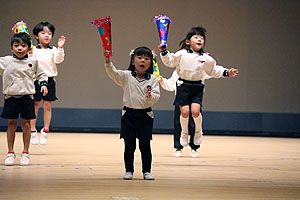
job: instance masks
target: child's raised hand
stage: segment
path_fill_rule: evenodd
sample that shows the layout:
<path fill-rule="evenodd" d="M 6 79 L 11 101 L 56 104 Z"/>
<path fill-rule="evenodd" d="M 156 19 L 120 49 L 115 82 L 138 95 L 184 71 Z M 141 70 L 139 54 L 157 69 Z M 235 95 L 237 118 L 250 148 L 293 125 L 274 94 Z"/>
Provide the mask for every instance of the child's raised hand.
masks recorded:
<path fill-rule="evenodd" d="M 228 75 L 229 77 L 233 77 L 237 76 L 238 72 L 238 69 L 232 68 L 230 69 L 229 70 Z"/>
<path fill-rule="evenodd" d="M 109 63 L 110 61 L 110 55 L 109 57 L 110 51 L 106 50 L 104 51 L 105 63 Z"/>
<path fill-rule="evenodd" d="M 65 44 L 66 40 L 65 36 L 60 36 L 59 40 L 58 41 L 58 46 L 59 48 L 63 48 L 64 44 Z"/>
<path fill-rule="evenodd" d="M 41 92 L 43 92 L 43 96 L 46 96 L 48 94 L 48 90 L 46 86 L 45 85 L 41 87 Z"/>

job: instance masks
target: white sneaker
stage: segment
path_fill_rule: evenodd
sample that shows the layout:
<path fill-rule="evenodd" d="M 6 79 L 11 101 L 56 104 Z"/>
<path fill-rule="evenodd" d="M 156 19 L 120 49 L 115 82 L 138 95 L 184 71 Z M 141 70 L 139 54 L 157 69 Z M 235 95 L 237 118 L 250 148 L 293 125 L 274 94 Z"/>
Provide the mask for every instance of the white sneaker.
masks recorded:
<path fill-rule="evenodd" d="M 180 140 L 180 144 L 183 146 L 188 146 L 188 133 L 185 133 L 181 132 Z"/>
<path fill-rule="evenodd" d="M 28 166 L 30 163 L 29 154 L 25 153 L 26 154 L 21 154 L 20 165 L 23 166 Z"/>
<path fill-rule="evenodd" d="M 39 144 L 39 140 L 37 131 L 35 130 L 36 131 L 31 131 L 31 140 L 30 140 L 32 145 L 36 145 Z"/>
<path fill-rule="evenodd" d="M 48 134 L 50 133 L 45 132 L 43 127 L 41 130 L 40 144 L 42 145 L 46 145 L 48 141 Z"/>
<path fill-rule="evenodd" d="M 132 180 L 133 178 L 133 173 L 131 172 L 126 172 L 123 177 L 124 180 Z"/>
<path fill-rule="evenodd" d="M 199 156 L 196 150 L 192 149 L 191 152 L 191 157 L 195 158 L 199 157 Z"/>
<path fill-rule="evenodd" d="M 200 145 L 201 144 L 203 139 L 203 135 L 202 131 L 200 132 L 195 132 L 194 139 L 194 144 L 196 145 Z"/>
<path fill-rule="evenodd" d="M 9 153 L 6 158 L 5 160 L 5 164 L 6 166 L 10 166 L 14 165 L 14 161 L 16 156 L 15 154 Z"/>
<path fill-rule="evenodd" d="M 146 172 L 143 174 L 144 180 L 155 180 L 155 178 L 150 172 Z"/>
<path fill-rule="evenodd" d="M 175 157 L 181 157 L 182 153 L 182 150 L 178 149 L 177 148 L 174 154 Z"/>

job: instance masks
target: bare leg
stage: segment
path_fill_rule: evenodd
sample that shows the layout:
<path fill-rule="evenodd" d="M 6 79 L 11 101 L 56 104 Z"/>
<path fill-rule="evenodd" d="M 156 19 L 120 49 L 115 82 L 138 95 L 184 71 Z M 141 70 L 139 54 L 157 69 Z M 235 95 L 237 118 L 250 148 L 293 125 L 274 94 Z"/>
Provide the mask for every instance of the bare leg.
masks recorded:
<path fill-rule="evenodd" d="M 8 152 L 14 152 L 14 147 L 15 137 L 15 133 L 17 128 L 17 124 L 18 120 L 16 119 L 8 119 L 8 123 L 7 136 Z"/>
<path fill-rule="evenodd" d="M 30 120 L 28 120 L 22 119 L 22 123 L 23 137 L 23 141 L 24 147 L 23 152 L 29 152 L 30 141 L 31 131 L 30 124 Z"/>
<path fill-rule="evenodd" d="M 40 106 L 40 102 L 35 102 L 34 106 L 35 104 L 35 110 L 36 118 L 31 120 L 30 119 L 31 131 L 36 131 L 36 123 L 38 116 L 38 111 Z"/>
<path fill-rule="evenodd" d="M 51 121 L 52 113 L 52 102 L 48 101 L 43 101 L 44 117 L 44 128 L 48 130 L 49 130 L 50 125 Z"/>

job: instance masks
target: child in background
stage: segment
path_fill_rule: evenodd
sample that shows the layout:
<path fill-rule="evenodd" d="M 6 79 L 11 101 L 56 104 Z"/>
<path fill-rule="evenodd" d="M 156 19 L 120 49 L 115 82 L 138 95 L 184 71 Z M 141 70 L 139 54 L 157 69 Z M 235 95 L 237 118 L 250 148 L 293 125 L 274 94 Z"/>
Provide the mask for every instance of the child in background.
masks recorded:
<path fill-rule="evenodd" d="M 175 106 L 174 115 L 174 145 L 175 151 L 174 156 L 177 157 L 181 157 L 182 153 L 183 146 L 180 143 L 181 128 L 180 121 L 180 110 L 179 106 Z M 188 132 L 190 136 L 189 145 L 191 148 L 191 157 L 195 158 L 199 156 L 197 152 L 197 149 L 201 146 L 199 145 L 195 145 L 194 142 L 195 124 L 190 113 L 188 125 Z M 177 81 L 179 77 L 175 69 L 171 77 L 167 79 L 161 76 L 160 77 L 159 81 L 161 85 L 162 88 L 168 91 L 175 91 L 175 96 L 176 94 L 176 81 Z"/>
<path fill-rule="evenodd" d="M 36 122 L 37 118 L 31 121 L 31 142 L 34 146 L 39 143 L 39 141 L 41 145 L 46 145 L 48 141 L 49 128 L 50 126 L 52 115 L 52 102 L 57 100 L 56 93 L 56 83 L 55 78 L 58 74 L 56 65 L 64 61 L 64 51 L 63 47 L 65 43 L 66 39 L 64 36 L 61 36 L 58 41 L 58 48 L 49 45 L 54 35 L 55 31 L 55 27 L 48 22 L 41 22 L 35 26 L 33 30 L 34 36 L 39 44 L 33 50 L 33 57 L 36 58 L 43 67 L 48 77 L 48 87 L 49 93 L 45 96 L 43 96 L 40 91 L 40 85 L 35 81 L 36 93 L 34 96 L 35 104 L 35 113 L 38 117 L 38 112 L 42 98 L 43 100 L 44 122 L 44 126 L 41 130 L 40 142 L 39 139 L 36 127 Z"/>
<path fill-rule="evenodd" d="M 146 47 L 138 47 L 132 52 L 128 70 L 117 70 L 110 60 L 109 56 L 109 52 L 105 52 L 105 65 L 106 71 L 110 78 L 117 84 L 123 88 L 123 104 L 124 106 L 122 111 L 121 126 L 121 135 L 120 137 L 124 139 L 125 148 L 124 155 L 125 169 L 126 171 L 123 177 L 124 180 L 129 180 L 133 179 L 134 167 L 134 153 L 136 149 L 136 138 L 139 138 L 139 148 L 141 152 L 143 178 L 146 180 L 154 180 L 154 177 L 151 173 L 152 156 L 150 142 L 152 138 L 153 117 L 152 105 L 158 101 L 160 96 L 160 92 L 157 77 L 153 75 L 153 64 L 152 60 L 153 58 L 152 51 Z"/>
<path fill-rule="evenodd" d="M 180 140 L 182 146 L 188 146 L 188 126 L 189 114 L 191 111 L 195 124 L 195 129 L 194 144 L 199 145 L 201 144 L 203 138 L 202 125 L 202 116 L 201 111 L 204 88 L 204 80 L 209 78 L 234 77 L 238 74 L 238 70 L 234 68 L 228 69 L 218 65 L 216 65 L 216 61 L 210 56 L 203 51 L 206 37 L 205 32 L 207 31 L 202 27 L 192 27 L 185 38 L 180 43 L 181 49 L 175 53 L 170 53 L 167 49 L 163 49 L 159 44 L 159 48 L 161 51 L 161 58 L 164 64 L 169 67 L 175 67 L 179 77 L 177 81 L 177 92 L 174 104 L 176 106 L 180 106 L 181 115 L 180 117 L 180 121 L 182 129 Z"/>
<path fill-rule="evenodd" d="M 30 137 L 30 120 L 35 118 L 33 94 L 35 93 L 34 79 L 38 80 L 41 87 L 42 94 L 45 96 L 47 93 L 47 76 L 39 64 L 38 61 L 27 55 L 30 50 L 31 44 L 31 37 L 26 33 L 20 33 L 14 35 L 11 39 L 11 49 L 13 56 L 0 57 L 0 73 L 3 77 L 3 93 L 5 96 L 3 111 L 1 117 L 8 119 L 7 139 L 8 147 L 8 154 L 5 160 L 5 165 L 9 166 L 14 164 L 16 156 L 14 150 L 15 133 L 17 128 L 19 113 L 22 119 L 21 124 L 23 132 L 23 142 L 24 146 L 20 161 L 20 165 L 29 165 L 30 163 L 29 155 Z"/>

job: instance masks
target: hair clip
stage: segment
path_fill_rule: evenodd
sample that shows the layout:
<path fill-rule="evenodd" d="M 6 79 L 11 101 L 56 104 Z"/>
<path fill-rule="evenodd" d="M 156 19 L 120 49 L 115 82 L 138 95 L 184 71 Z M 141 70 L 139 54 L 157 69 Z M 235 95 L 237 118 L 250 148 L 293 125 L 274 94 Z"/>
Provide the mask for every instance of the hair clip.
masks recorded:
<path fill-rule="evenodd" d="M 132 56 L 134 53 L 134 49 L 132 49 L 129 54 L 129 56 Z"/>

